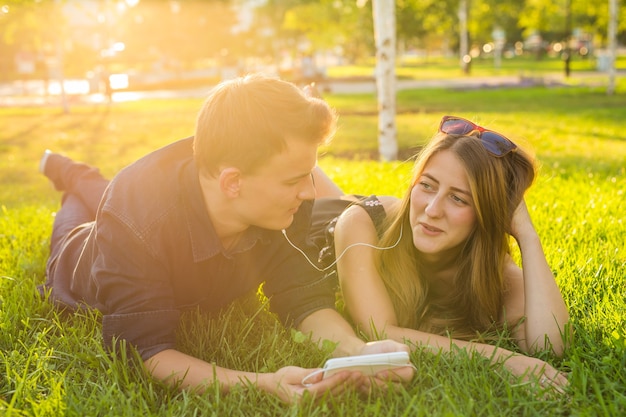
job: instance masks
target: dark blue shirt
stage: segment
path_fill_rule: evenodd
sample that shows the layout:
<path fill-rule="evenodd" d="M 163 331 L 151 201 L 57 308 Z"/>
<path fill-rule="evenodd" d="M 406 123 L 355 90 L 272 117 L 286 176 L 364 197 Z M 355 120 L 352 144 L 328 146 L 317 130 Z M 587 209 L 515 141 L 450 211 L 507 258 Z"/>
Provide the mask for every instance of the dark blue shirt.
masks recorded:
<path fill-rule="evenodd" d="M 234 248 L 227 250 L 221 245 L 207 212 L 192 154 L 192 139 L 184 139 L 154 152 L 123 169 L 110 183 L 101 202 L 95 222 L 83 225 L 71 234 L 49 272 L 55 283 L 51 295 L 54 301 L 72 307 L 84 304 L 101 310 L 104 342 L 109 345 L 113 338 L 124 339 L 136 347 L 144 360 L 163 350 L 176 347 L 175 336 L 180 314 L 183 310 L 200 307 L 202 311 L 215 312 L 239 297 L 249 293 L 264 283 L 263 290 L 270 300 L 270 307 L 286 325 L 297 325 L 305 317 L 318 309 L 334 307 L 335 281 L 310 266 L 303 256 L 288 244 L 281 232 L 250 227 Z M 308 238 L 311 217 L 312 201 L 303 203 L 287 233 L 292 242 L 304 250 L 311 259 L 317 259 L 318 249 Z"/>

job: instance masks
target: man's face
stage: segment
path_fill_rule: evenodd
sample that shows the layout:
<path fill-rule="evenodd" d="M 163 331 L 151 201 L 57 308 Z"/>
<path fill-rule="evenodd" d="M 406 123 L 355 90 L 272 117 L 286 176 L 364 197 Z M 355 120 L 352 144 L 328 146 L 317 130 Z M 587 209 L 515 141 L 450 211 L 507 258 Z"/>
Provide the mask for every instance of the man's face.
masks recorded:
<path fill-rule="evenodd" d="M 251 174 L 242 174 L 239 197 L 236 203 L 236 210 L 242 223 L 273 230 L 280 230 L 288 227 L 292 222 L 295 214 L 304 200 L 314 199 L 315 191 L 311 175 L 316 164 L 317 152 L 317 145 L 298 140 L 290 140 L 285 151 L 270 158 L 267 163 Z"/>

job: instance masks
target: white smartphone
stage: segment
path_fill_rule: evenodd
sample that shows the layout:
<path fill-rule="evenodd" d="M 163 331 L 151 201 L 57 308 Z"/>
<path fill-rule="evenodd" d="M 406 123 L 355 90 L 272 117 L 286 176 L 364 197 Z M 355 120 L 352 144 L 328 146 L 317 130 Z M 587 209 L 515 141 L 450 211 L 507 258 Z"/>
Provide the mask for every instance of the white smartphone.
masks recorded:
<path fill-rule="evenodd" d="M 407 352 L 392 352 L 390 353 L 385 353 L 353 356 L 347 357 L 334 358 L 327 360 L 323 368 L 324 379 L 325 378 L 343 370 L 350 370 L 359 371 L 366 375 L 371 376 L 383 370 L 392 369 L 408 366 L 412 366 Z"/>
<path fill-rule="evenodd" d="M 312 384 L 308 382 L 313 376 L 323 372 L 323 378 L 327 378 L 334 374 L 343 370 L 350 370 L 359 371 L 366 375 L 371 376 L 381 371 L 391 369 L 395 369 L 407 366 L 415 367 L 410 361 L 408 352 L 392 352 L 390 353 L 384 353 L 335 358 L 327 360 L 323 368 L 315 371 L 304 377 L 302 381 L 302 385 L 309 386 Z"/>

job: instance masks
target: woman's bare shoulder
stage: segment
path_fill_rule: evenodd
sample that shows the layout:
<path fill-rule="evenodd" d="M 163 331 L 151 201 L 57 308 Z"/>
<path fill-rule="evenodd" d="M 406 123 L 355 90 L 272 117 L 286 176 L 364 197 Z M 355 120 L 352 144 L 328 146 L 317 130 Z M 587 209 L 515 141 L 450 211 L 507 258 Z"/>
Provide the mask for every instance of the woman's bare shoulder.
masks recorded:
<path fill-rule="evenodd" d="M 357 204 L 353 204 L 345 210 L 339 218 L 339 221 L 344 222 L 358 223 L 368 221 L 366 222 L 371 223 L 370 217 L 366 210 L 361 206 Z M 400 204 L 400 200 L 396 197 L 390 196 L 376 196 L 381 203 L 387 214 L 393 211 Z"/>
<path fill-rule="evenodd" d="M 377 197 L 382 204 L 386 211 L 393 209 L 394 209 L 400 204 L 401 200 L 398 198 L 394 196 L 377 196 Z"/>

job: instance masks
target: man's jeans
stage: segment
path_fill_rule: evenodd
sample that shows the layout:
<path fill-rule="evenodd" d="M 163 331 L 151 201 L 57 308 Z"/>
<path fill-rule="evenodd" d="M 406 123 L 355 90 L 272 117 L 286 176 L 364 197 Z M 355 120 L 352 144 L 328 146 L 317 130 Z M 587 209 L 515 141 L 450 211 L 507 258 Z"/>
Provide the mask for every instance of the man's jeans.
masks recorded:
<path fill-rule="evenodd" d="M 51 238 L 49 260 L 55 260 L 61 248 L 64 240 L 74 228 L 82 224 L 95 220 L 97 210 L 104 192 L 110 181 L 101 175 L 98 169 L 85 164 L 65 159 L 50 177 L 54 177 L 55 186 L 62 186 L 63 195 L 61 205 L 55 216 Z"/>

